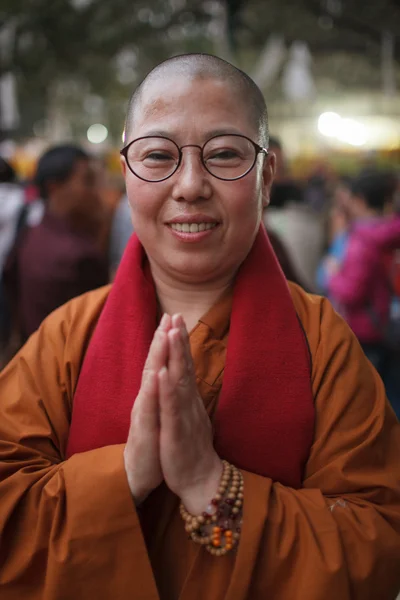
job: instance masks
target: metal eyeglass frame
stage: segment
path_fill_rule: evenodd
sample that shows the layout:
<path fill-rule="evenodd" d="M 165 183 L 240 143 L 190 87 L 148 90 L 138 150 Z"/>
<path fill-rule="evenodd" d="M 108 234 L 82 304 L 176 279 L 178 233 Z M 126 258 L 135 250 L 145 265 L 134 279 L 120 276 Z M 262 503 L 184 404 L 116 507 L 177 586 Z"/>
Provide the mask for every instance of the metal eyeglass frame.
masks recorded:
<path fill-rule="evenodd" d="M 175 174 L 181 164 L 183 155 L 182 148 L 193 147 L 200 149 L 200 158 L 203 166 L 209 174 L 218 179 L 224 181 L 236 181 L 246 176 L 254 167 L 256 163 L 258 155 L 262 153 L 267 157 L 269 153 L 268 149 L 261 146 L 246 136 L 239 134 L 229 134 L 223 135 L 219 134 L 211 137 L 202 146 L 190 144 L 179 147 L 175 141 L 165 136 L 160 136 L 154 135 L 148 136 L 144 136 L 134 139 L 121 150 L 120 153 L 125 159 L 129 169 L 135 176 L 144 181 L 151 183 L 158 183 L 166 180 Z M 219 137 L 228 137 L 226 136 L 244 138 L 253 145 L 255 152 L 254 160 L 252 164 L 245 173 L 237 177 L 230 179 L 223 178 L 216 175 L 209 170 L 204 160 L 203 153 L 204 147 L 212 140 Z M 162 179 L 150 180 L 138 175 L 131 166 L 128 159 L 128 151 L 131 145 L 140 140 L 154 138 L 164 139 L 174 144 L 178 151 L 179 159 L 175 168 L 171 173 Z"/>

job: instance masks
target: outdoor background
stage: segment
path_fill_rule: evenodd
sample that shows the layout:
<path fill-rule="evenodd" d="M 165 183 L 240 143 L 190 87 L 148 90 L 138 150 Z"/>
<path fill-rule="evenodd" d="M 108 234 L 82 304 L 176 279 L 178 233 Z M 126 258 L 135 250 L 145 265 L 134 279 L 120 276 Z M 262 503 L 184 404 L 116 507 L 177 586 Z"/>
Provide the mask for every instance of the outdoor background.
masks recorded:
<path fill-rule="evenodd" d="M 11 159 L 22 177 L 29 177 L 37 156 L 50 144 L 73 139 L 105 159 L 110 170 L 117 173 L 119 169 L 118 152 L 121 146 L 125 109 L 131 92 L 149 70 L 163 59 L 185 52 L 209 52 L 227 59 L 246 71 L 255 79 L 265 94 L 269 108 L 271 133 L 281 138 L 295 174 L 304 178 L 317 167 L 350 172 L 370 158 L 379 163 L 398 166 L 400 159 L 400 1 L 396 0 L 369 2 L 358 0 L 229 0 L 4 0 L 0 0 L 0 154 Z"/>

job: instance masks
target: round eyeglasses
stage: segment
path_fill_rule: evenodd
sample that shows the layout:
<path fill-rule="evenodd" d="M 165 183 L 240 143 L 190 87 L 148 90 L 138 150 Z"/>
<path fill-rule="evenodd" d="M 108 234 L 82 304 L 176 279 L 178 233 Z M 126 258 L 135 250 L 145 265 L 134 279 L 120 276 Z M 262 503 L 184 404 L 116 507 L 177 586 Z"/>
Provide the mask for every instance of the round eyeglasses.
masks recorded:
<path fill-rule="evenodd" d="M 179 147 L 173 140 L 162 136 L 146 136 L 135 139 L 122 149 L 120 153 L 125 159 L 129 169 L 137 177 L 148 182 L 160 182 L 172 176 L 178 169 L 182 161 L 182 148 L 194 147 L 199 149 L 202 165 L 211 175 L 221 180 L 230 181 L 240 179 L 249 173 L 253 168 L 260 153 L 268 156 L 268 151 L 245 136 L 238 134 L 217 135 L 211 138 L 202 146 L 192 144 Z"/>

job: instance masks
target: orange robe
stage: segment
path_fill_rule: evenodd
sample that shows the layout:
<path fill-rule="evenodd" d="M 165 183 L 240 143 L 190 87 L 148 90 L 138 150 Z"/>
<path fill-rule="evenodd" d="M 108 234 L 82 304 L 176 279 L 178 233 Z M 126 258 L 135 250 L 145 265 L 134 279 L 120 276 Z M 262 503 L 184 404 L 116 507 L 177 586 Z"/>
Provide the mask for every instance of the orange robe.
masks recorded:
<path fill-rule="evenodd" d="M 84 353 L 108 293 L 108 287 L 78 298 L 52 314 L 0 376 L 0 600 L 240 600 L 388 600 L 394 598 L 400 587 L 400 427 L 388 403 L 380 379 L 362 353 L 354 336 L 326 300 L 305 294 L 301 289 L 291 284 L 292 298 L 307 335 L 313 360 L 312 385 L 316 408 L 315 440 L 310 453 L 302 489 L 293 489 L 261 476 L 244 471 L 245 493 L 242 534 L 237 553 L 215 558 L 188 538 L 177 510 L 179 500 L 162 484 L 136 512 L 124 470 L 123 445 L 104 447 L 64 459 L 75 388 Z M 200 392 L 212 416 L 222 382 L 231 299 L 225 298 L 205 315 L 191 333 L 190 338 Z"/>

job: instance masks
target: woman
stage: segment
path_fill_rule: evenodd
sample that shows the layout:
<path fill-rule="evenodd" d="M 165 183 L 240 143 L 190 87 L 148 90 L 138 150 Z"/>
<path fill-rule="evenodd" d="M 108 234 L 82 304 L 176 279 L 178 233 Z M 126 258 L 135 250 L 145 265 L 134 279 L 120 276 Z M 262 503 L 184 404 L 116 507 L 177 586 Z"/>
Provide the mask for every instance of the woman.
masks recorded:
<path fill-rule="evenodd" d="M 396 214 L 389 215 L 393 205 L 396 181 L 391 173 L 370 170 L 362 173 L 354 180 L 348 206 L 352 221 L 341 263 L 332 264 L 326 282 L 330 297 L 357 337 L 366 355 L 378 371 L 384 381 L 388 397 L 396 413 L 400 415 L 399 348 L 400 342 L 396 326 L 399 318 L 391 319 L 392 303 L 396 298 L 393 281 L 396 253 L 400 248 L 400 215 Z"/>
<path fill-rule="evenodd" d="M 116 599 L 274 599 L 392 598 L 398 590 L 400 549 L 399 426 L 386 402 L 383 386 L 346 325 L 325 302 L 287 284 L 273 254 L 261 222 L 263 207 L 267 204 L 276 160 L 268 154 L 265 104 L 259 90 L 248 77 L 220 59 L 200 54 L 170 59 L 152 71 L 133 96 L 128 114 L 122 162 L 135 231 L 112 286 L 74 300 L 49 317 L 1 377 L 2 411 L 0 422 L 1 563 L 0 588 L 4 600 L 19 599 L 24 592 L 32 600 L 79 598 Z"/>

